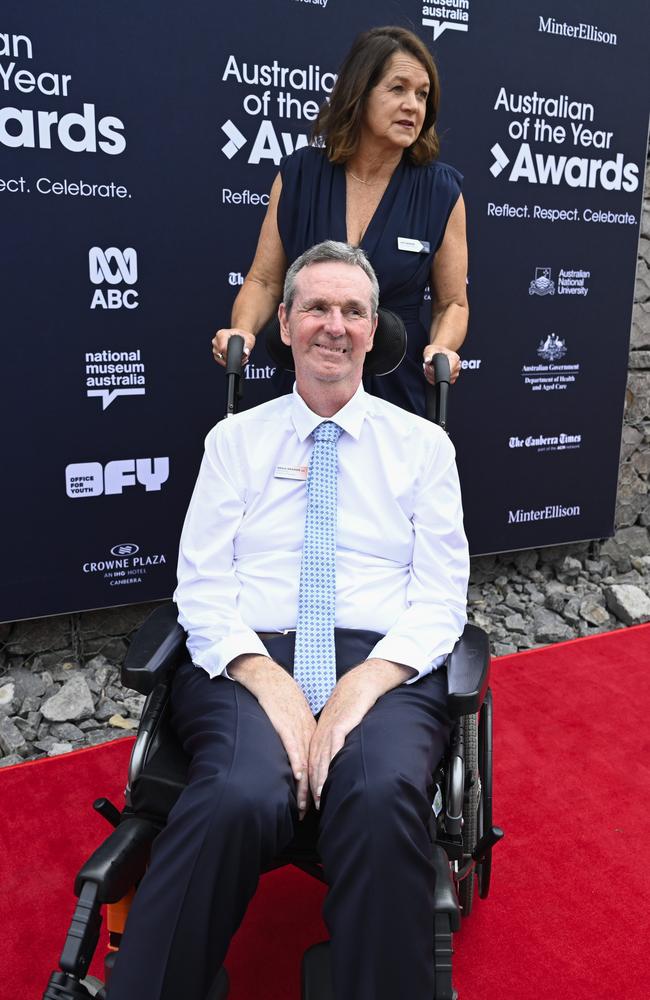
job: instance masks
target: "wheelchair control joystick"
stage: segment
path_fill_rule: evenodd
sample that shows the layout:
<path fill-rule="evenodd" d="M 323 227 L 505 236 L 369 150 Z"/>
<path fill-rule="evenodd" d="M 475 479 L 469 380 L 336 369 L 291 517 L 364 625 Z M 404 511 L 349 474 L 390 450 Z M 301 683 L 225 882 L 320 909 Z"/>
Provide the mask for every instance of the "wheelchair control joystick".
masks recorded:
<path fill-rule="evenodd" d="M 94 801 L 93 805 L 93 809 L 97 812 L 115 828 L 119 825 L 121 815 L 117 807 L 106 798 L 102 797 Z"/>
<path fill-rule="evenodd" d="M 504 836 L 504 832 L 500 827 L 492 826 L 478 841 L 471 855 L 474 861 L 478 863 L 482 862 L 487 854 Z"/>

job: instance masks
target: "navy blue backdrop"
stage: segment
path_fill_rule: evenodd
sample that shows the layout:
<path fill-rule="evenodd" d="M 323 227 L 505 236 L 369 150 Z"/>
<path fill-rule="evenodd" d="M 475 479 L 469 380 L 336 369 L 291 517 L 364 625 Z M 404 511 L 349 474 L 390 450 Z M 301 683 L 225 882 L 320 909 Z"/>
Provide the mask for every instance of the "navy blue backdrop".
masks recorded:
<path fill-rule="evenodd" d="M 72 5 L 62 0 L 6 1 L 0 29 L 0 202 L 3 224 L 3 416 L 5 471 L 0 618 L 6 620 L 169 597 L 173 588 L 178 536 L 208 429 L 224 411 L 224 380 L 211 359 L 210 338 L 227 321 L 233 299 L 252 258 L 266 199 L 281 156 L 307 140 L 317 106 L 328 97 L 340 59 L 358 30 L 396 22 L 418 31 L 438 59 L 443 85 L 441 158 L 462 170 L 469 222 L 471 322 L 461 379 L 453 392 L 452 431 L 461 470 L 468 535 L 475 555 L 612 534 L 648 116 L 647 3 L 637 0 L 616 8 L 604 0 L 545 0 L 542 11 L 514 0 L 466 0 L 250 1 L 244 6 L 210 2 Z M 270 398 L 271 364 L 260 344 L 247 371 L 245 406 Z"/>

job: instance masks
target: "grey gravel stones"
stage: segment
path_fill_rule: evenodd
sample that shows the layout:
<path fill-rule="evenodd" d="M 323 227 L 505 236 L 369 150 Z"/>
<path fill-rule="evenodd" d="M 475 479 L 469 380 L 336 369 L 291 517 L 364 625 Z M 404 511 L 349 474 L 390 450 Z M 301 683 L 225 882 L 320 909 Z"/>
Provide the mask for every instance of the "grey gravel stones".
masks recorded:
<path fill-rule="evenodd" d="M 505 554 L 477 558 L 472 561 L 469 601 L 470 620 L 486 630 L 490 636 L 494 655 L 501 655 L 618 628 L 645 620 L 644 604 L 626 605 L 620 598 L 615 601 L 613 587 L 635 588 L 621 593 L 631 595 L 638 589 L 637 600 L 650 599 L 650 557 L 646 552 L 649 542 L 649 529 L 637 526 L 619 531 L 616 537 L 605 542 L 586 542 L 527 553 Z"/>
<path fill-rule="evenodd" d="M 15 697 L 15 684 L 12 680 L 0 686 L 0 708 L 7 708 L 12 705 Z"/>
<path fill-rule="evenodd" d="M 5 754 L 11 754 L 19 750 L 24 746 L 26 741 L 24 736 L 14 722 L 9 718 L 5 716 L 0 717 L 0 750 Z"/>
<path fill-rule="evenodd" d="M 96 745 L 120 737 L 132 735 L 136 728 L 144 700 L 143 696 L 122 687 L 119 681 L 119 666 L 102 654 L 93 655 L 84 665 L 83 658 L 73 657 L 68 650 L 57 653 L 39 653 L 31 659 L 7 656 L 0 663 L 0 747 L 0 766 L 7 766 L 40 757 L 62 755 L 81 747 Z"/>
<path fill-rule="evenodd" d="M 16 754 L 10 754 L 0 758 L 0 768 L 11 766 L 18 764 L 23 762 L 23 758 Z"/>
<path fill-rule="evenodd" d="M 61 722 L 69 720 L 80 720 L 92 716 L 94 709 L 94 702 L 88 685 L 84 677 L 79 674 L 70 678 L 59 691 L 43 703 L 41 710 L 45 719 L 52 722 Z"/>
<path fill-rule="evenodd" d="M 584 619 L 587 623 L 596 626 L 600 626 L 610 622 L 610 617 L 601 598 L 590 595 L 583 600 L 580 604 L 579 611 L 580 617 Z"/>
<path fill-rule="evenodd" d="M 650 621 L 650 597 L 639 587 L 632 584 L 614 584 L 606 588 L 605 593 L 607 605 L 614 614 L 627 625 L 641 624 Z"/>
<path fill-rule="evenodd" d="M 546 608 L 537 608 L 533 614 L 533 623 L 535 638 L 537 642 L 543 644 L 560 642 L 573 637 L 573 631 L 560 615 Z"/>

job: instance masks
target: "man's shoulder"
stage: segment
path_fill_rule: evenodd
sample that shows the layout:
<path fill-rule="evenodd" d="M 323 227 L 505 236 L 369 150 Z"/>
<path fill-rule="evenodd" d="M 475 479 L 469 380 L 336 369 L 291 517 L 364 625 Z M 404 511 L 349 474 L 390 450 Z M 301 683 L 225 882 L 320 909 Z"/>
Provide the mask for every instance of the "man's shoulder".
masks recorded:
<path fill-rule="evenodd" d="M 217 437 L 222 440 L 235 440 L 241 436 L 255 433 L 263 427 L 268 429 L 269 425 L 276 425 L 283 420 L 289 419 L 291 408 L 292 393 L 289 393 L 250 408 L 220 421 L 210 431 L 208 437 Z"/>
<path fill-rule="evenodd" d="M 368 412 L 377 439 L 379 450 L 383 451 L 387 460 L 392 452 L 397 457 L 408 456 L 412 471 L 436 464 L 440 461 L 446 462 L 455 459 L 455 450 L 448 436 L 437 424 L 378 397 L 372 397 Z"/>
<path fill-rule="evenodd" d="M 438 425 L 393 403 L 378 397 L 369 395 L 368 412 L 372 419 L 383 421 L 388 427 L 392 427 L 398 433 L 422 435 L 433 440 L 438 440 L 447 436 Z"/>

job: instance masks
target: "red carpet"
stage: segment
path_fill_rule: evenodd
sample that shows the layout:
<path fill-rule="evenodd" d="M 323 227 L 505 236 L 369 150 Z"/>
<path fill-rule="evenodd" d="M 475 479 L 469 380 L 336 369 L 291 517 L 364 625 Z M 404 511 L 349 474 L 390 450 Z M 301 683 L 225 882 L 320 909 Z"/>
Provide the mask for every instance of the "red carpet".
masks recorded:
<path fill-rule="evenodd" d="M 506 829 L 506 840 L 496 849 L 491 896 L 480 902 L 456 939 L 455 977 L 461 1000 L 534 1000 L 548 996 L 571 1000 L 645 1000 L 650 982 L 649 932 L 650 882 L 646 853 L 650 844 L 650 738 L 648 728 L 650 701 L 650 624 L 496 660 L 492 684 L 495 696 L 495 820 Z M 72 884 L 76 870 L 109 828 L 89 808 L 94 797 L 105 793 L 119 803 L 131 740 L 1 771 L 0 866 L 2 870 L 0 905 L 0 1000 L 39 1000 L 50 972 L 55 966 L 73 906 Z M 299 955 L 308 944 L 325 936 L 318 913 L 323 887 L 291 868 L 266 876 L 233 945 L 227 962 L 233 981 L 232 1000 L 297 1000 Z"/>

